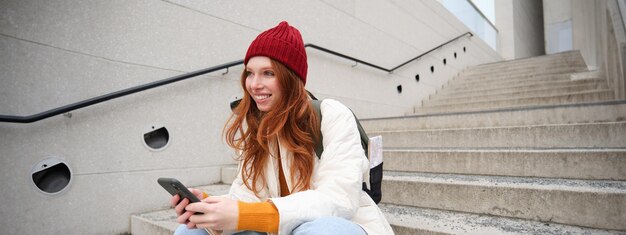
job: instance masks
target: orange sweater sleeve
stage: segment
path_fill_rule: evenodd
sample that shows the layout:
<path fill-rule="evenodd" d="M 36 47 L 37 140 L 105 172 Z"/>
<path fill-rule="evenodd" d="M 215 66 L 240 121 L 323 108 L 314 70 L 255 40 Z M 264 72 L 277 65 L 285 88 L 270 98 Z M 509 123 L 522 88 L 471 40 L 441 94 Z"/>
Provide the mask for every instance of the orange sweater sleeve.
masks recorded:
<path fill-rule="evenodd" d="M 239 214 L 238 225 L 237 230 L 248 230 L 262 232 L 278 232 L 279 222 L 279 214 L 277 208 L 270 202 L 248 203 L 240 201 L 238 202 L 239 210 Z"/>

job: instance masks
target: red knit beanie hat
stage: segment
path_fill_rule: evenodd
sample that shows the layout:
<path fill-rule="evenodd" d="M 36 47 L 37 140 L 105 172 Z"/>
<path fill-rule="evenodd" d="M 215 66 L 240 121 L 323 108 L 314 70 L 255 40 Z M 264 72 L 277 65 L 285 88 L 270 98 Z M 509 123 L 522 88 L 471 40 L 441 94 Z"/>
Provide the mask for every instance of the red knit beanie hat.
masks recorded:
<path fill-rule="evenodd" d="M 281 21 L 277 26 L 259 34 L 249 47 L 244 60 L 244 64 L 248 63 L 249 59 L 255 56 L 266 56 L 271 58 L 280 62 L 295 72 L 306 85 L 307 67 L 307 57 L 302 38 L 300 32 L 295 28 L 289 25 L 286 21 Z"/>

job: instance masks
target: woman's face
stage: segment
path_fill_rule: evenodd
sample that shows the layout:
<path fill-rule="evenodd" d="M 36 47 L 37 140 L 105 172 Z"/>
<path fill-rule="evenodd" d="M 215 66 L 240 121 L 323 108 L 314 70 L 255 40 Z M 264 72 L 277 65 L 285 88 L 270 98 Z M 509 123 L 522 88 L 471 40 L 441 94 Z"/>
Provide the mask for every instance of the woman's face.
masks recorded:
<path fill-rule="evenodd" d="M 264 112 L 268 111 L 277 104 L 280 99 L 282 94 L 279 82 L 276 76 L 269 57 L 261 56 L 256 56 L 249 59 L 245 69 L 246 71 L 246 81 L 245 83 L 246 89 L 256 103 L 259 110 Z"/>

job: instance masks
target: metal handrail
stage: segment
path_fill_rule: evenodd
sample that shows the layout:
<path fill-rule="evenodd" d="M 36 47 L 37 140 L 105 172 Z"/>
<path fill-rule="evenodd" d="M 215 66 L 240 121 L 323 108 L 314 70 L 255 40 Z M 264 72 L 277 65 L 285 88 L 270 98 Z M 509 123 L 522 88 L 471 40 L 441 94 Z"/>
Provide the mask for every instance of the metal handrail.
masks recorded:
<path fill-rule="evenodd" d="M 49 110 L 35 114 L 26 116 L 0 115 L 0 122 L 19 123 L 31 123 L 54 116 L 70 112 L 74 110 L 100 103 L 113 99 L 150 89 L 191 78 L 201 75 L 225 69 L 243 64 L 244 60 L 238 60 L 227 63 L 207 68 L 176 76 L 153 82 L 129 88 L 103 95 L 77 102 Z M 469 31 L 432 49 L 391 69 L 384 68 L 334 51 L 309 43 L 305 44 L 305 47 L 309 47 L 365 65 L 390 73 L 399 68 L 413 61 L 466 35 L 473 36 Z"/>
<path fill-rule="evenodd" d="M 470 32 L 467 32 L 465 33 L 438 46 L 430 50 L 425 52 L 420 55 L 401 64 L 393 68 L 392 68 L 390 72 L 392 72 L 397 69 L 411 62 L 416 60 L 429 53 L 446 45 L 464 36 L 469 35 L 469 37 L 472 37 L 474 35 Z"/>

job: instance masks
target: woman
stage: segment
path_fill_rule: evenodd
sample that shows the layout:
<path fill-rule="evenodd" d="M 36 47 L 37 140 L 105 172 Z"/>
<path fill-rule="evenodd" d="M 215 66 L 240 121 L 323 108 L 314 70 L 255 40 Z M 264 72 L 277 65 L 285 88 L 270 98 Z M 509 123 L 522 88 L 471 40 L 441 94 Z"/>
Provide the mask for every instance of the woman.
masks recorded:
<path fill-rule="evenodd" d="M 178 195 L 171 199 L 179 216 L 177 221 L 187 224 L 179 226 L 177 233 L 203 233 L 205 231 L 191 228 L 209 228 L 215 230 L 253 234 L 275 233 L 288 234 L 393 234 L 391 228 L 380 210 L 368 195 L 361 189 L 364 175 L 368 174 L 368 163 L 361 145 L 359 134 L 354 117 L 349 109 L 335 100 L 327 99 L 321 103 L 322 120 L 320 125 L 305 89 L 307 74 L 306 52 L 299 31 L 285 22 L 262 33 L 251 43 L 244 60 L 245 69 L 241 77 L 241 84 L 244 89 L 243 99 L 235 109 L 224 130 L 226 142 L 240 153 L 238 175 L 226 197 L 206 197 L 203 202 L 190 204 L 186 199 L 178 203 Z M 324 151 L 319 159 L 315 154 L 314 149 L 315 143 L 322 135 Z M 198 196 L 203 195 L 199 190 L 191 189 Z"/>

